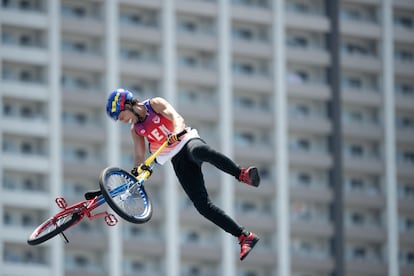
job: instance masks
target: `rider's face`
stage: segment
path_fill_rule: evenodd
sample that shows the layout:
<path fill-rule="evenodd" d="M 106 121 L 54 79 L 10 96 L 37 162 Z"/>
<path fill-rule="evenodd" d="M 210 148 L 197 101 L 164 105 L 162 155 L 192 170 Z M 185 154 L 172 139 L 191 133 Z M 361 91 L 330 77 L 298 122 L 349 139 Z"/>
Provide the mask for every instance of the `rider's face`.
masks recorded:
<path fill-rule="evenodd" d="M 129 110 L 124 110 L 119 113 L 118 120 L 124 123 L 132 124 L 137 122 L 137 119 L 135 115 Z"/>

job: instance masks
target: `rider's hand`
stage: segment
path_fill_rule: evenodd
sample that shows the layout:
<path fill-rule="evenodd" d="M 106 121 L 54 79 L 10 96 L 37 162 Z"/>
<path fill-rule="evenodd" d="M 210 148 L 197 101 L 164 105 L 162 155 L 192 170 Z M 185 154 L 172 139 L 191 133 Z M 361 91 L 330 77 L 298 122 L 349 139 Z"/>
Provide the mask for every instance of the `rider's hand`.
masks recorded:
<path fill-rule="evenodd" d="M 177 134 L 173 133 L 168 133 L 167 135 L 168 145 L 171 145 L 179 141 L 182 141 L 178 138 Z"/>
<path fill-rule="evenodd" d="M 148 171 L 149 173 L 149 175 L 151 175 L 153 171 L 152 172 L 152 168 L 144 164 L 141 164 L 135 167 L 131 170 L 131 174 L 135 176 L 135 177 L 137 176 L 144 171 Z"/>

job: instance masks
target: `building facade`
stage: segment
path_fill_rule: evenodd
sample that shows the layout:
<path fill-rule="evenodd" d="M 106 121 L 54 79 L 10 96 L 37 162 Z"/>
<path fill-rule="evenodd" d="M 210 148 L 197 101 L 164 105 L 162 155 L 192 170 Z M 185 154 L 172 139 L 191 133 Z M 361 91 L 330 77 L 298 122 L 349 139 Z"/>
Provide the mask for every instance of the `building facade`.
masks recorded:
<path fill-rule="evenodd" d="M 414 275 L 414 1 L 410 0 L 175 0 L 2 0 L 0 10 L 0 100 L 1 104 L 0 129 L 1 154 L 0 161 L 0 276 L 35 275 L 101 276 L 164 275 L 232 275 L 243 276 Z M 130 89 L 139 100 L 159 95 L 167 98 L 208 143 L 235 159 L 241 165 L 256 164 L 260 169 L 262 182 L 258 190 L 240 183 L 205 163 L 203 167 L 211 199 L 262 239 L 244 262 L 238 260 L 238 245 L 235 239 L 199 215 L 176 181 L 171 166 L 158 167 L 146 186 L 154 204 L 154 216 L 147 224 L 135 225 L 122 221 L 116 227 L 107 227 L 103 220 L 84 221 L 67 232 L 70 243 L 65 245 L 58 237 L 34 248 L 26 244 L 27 237 L 35 227 L 58 210 L 53 200 L 62 194 L 70 204 L 81 200 L 85 191 L 98 188 L 99 171 L 108 166 L 120 166 L 128 170 L 132 164 L 132 142 L 129 136 L 129 127 L 114 123 L 106 117 L 104 107 L 107 94 L 118 86 Z"/>

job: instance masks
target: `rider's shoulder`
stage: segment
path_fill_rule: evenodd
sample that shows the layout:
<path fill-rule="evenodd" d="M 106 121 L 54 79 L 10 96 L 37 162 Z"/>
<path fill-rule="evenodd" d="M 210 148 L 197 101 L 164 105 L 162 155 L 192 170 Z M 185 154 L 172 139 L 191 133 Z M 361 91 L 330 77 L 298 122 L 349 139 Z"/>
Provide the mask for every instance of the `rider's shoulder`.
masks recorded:
<path fill-rule="evenodd" d="M 164 106 L 170 103 L 164 98 L 162 97 L 154 97 L 150 99 L 149 99 L 151 106 Z"/>

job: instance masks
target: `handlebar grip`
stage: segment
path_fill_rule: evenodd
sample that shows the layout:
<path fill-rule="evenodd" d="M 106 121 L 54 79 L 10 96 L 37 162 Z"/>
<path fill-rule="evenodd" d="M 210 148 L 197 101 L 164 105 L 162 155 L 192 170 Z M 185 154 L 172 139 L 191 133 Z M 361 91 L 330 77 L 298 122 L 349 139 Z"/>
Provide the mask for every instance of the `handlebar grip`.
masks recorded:
<path fill-rule="evenodd" d="M 185 134 L 187 133 L 187 129 L 185 129 L 183 130 L 177 134 L 178 139 L 179 138 Z"/>

